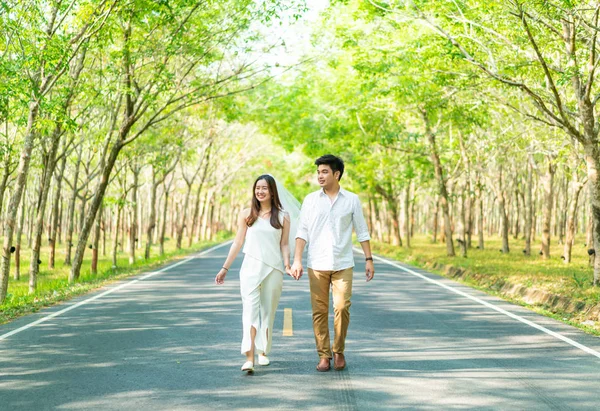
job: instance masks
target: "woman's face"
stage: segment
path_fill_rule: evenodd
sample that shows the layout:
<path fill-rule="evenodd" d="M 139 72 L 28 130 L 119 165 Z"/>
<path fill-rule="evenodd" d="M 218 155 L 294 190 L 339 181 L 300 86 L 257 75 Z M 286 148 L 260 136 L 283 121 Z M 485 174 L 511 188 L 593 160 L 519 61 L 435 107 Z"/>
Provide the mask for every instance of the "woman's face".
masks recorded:
<path fill-rule="evenodd" d="M 264 202 L 270 202 L 271 200 L 271 193 L 270 193 L 268 184 L 266 180 L 259 180 L 256 184 L 255 191 L 255 195 L 259 202 L 263 203 Z"/>

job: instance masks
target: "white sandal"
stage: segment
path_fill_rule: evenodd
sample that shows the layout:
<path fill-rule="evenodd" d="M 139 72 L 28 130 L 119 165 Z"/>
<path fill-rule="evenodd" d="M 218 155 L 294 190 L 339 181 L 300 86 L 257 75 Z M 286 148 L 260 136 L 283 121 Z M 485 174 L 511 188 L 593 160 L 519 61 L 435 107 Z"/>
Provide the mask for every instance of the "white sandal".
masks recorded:
<path fill-rule="evenodd" d="M 258 361 L 259 365 L 263 366 L 267 366 L 270 364 L 270 360 L 269 359 L 266 355 L 260 354 L 258 356 Z"/>
<path fill-rule="evenodd" d="M 252 373 L 254 370 L 254 363 L 251 361 L 246 361 L 241 368 L 242 371 L 246 371 L 250 373 Z"/>

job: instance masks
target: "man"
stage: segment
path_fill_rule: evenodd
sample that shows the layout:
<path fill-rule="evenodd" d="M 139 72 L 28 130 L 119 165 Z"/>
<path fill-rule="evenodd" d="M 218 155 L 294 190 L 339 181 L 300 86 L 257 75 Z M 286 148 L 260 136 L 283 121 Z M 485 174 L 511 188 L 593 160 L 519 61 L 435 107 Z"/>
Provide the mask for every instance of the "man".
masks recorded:
<path fill-rule="evenodd" d="M 316 160 L 319 185 L 323 188 L 307 196 L 302 205 L 296 238 L 296 248 L 293 265 L 291 269 L 293 277 L 298 279 L 303 275 L 302 258 L 304 248 L 308 243 L 308 269 L 313 317 L 313 325 L 316 345 L 320 360 L 317 366 L 318 371 L 330 371 L 332 350 L 335 370 L 343 370 L 346 365 L 344 354 L 346 333 L 349 323 L 349 310 L 351 303 L 353 269 L 354 265 L 352 245 L 352 228 L 353 226 L 366 258 L 366 280 L 370 281 L 374 275 L 374 268 L 370 245 L 370 237 L 358 196 L 341 188 L 339 183 L 344 171 L 344 162 L 334 155 L 325 155 Z M 329 291 L 331 286 L 333 296 L 334 308 L 334 344 L 330 346 L 328 319 L 329 313 Z"/>

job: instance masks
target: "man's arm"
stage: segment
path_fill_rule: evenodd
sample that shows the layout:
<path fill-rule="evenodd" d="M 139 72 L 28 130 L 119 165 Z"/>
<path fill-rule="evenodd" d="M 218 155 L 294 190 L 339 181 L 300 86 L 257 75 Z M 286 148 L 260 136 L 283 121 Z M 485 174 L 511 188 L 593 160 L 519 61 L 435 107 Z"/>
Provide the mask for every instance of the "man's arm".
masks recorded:
<path fill-rule="evenodd" d="M 374 276 L 374 264 L 373 262 L 371 249 L 369 240 L 360 243 L 361 246 L 366 259 L 367 258 L 371 259 L 366 261 L 366 281 L 368 282 L 372 280 Z"/>
<path fill-rule="evenodd" d="M 356 197 L 353 207 L 353 225 L 356 232 L 357 238 L 361 245 L 366 259 L 366 280 L 367 282 L 372 280 L 374 275 L 374 267 L 370 243 L 370 235 L 368 231 L 368 228 L 359 199 Z"/>
<path fill-rule="evenodd" d="M 308 241 L 308 209 L 309 211 L 308 199 L 305 199 L 301 208 L 296 236 L 296 244 L 293 264 L 291 269 L 292 275 L 296 280 L 299 280 L 303 274 L 302 259 L 304 249 Z"/>
<path fill-rule="evenodd" d="M 296 240 L 296 245 L 294 259 L 294 263 L 291 269 L 293 277 L 297 280 L 299 280 L 303 274 L 302 259 L 303 252 L 306 244 L 306 241 L 303 239 L 298 237 Z"/>

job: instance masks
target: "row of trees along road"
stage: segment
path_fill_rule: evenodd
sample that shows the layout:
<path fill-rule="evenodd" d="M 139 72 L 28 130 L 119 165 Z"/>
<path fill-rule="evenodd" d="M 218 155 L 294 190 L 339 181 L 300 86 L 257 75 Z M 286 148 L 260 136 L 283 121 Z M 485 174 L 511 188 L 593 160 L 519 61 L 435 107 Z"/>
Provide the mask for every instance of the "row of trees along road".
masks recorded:
<path fill-rule="evenodd" d="M 269 82 L 272 72 L 260 55 L 271 47 L 259 27 L 303 7 L 275 1 L 226 0 L 222 2 L 85 0 L 65 2 L 4 2 L 0 20 L 0 108 L 1 138 L 0 212 L 3 230 L 2 258 L 0 262 L 0 302 L 5 300 L 12 262 L 14 277 L 21 275 L 20 256 L 25 243 L 31 254 L 28 270 L 31 293 L 35 290 L 44 235 L 50 247 L 49 267 L 56 266 L 59 254 L 70 267 L 69 281 L 79 279 L 84 253 L 91 247 L 93 272 L 100 254 L 111 254 L 115 265 L 119 251 L 127 251 L 131 263 L 140 253 L 148 258 L 157 242 L 162 253 L 166 237 L 174 238 L 178 247 L 214 237 L 220 229 L 234 229 L 235 217 L 248 198 L 246 180 L 267 170 L 279 175 L 297 195 L 310 190 L 311 163 L 295 170 L 262 134 L 271 135 L 285 150 L 314 157 L 330 151 L 341 155 L 349 164 L 345 185 L 364 194 L 368 219 L 375 239 L 410 248 L 415 233 L 431 235 L 433 241 L 444 241 L 447 254 L 467 256 L 470 247 L 484 248 L 489 235 L 500 235 L 502 252 L 550 257 L 551 240 L 562 243 L 564 263 L 570 264 L 577 233 L 590 252 L 596 286 L 600 281 L 600 260 L 593 257 L 600 244 L 600 194 L 597 108 L 600 92 L 597 86 L 599 7 L 577 2 L 457 2 L 348 0 L 334 1 L 316 22 L 306 64 Z"/>
<path fill-rule="evenodd" d="M 333 3 L 316 25 L 313 46 L 306 56 L 311 62 L 305 69 L 238 99 L 243 119 L 257 123 L 290 150 L 300 146 L 311 157 L 327 152 L 339 153 L 350 165 L 345 180 L 368 198 L 367 212 L 375 238 L 408 247 L 414 232 L 430 233 L 434 241 L 443 240 L 449 256 L 456 255 L 454 236 L 460 255 L 467 256 L 469 247 L 485 248 L 485 235 L 498 234 L 502 239 L 501 253 L 517 252 L 549 258 L 552 236 L 565 246 L 561 257 L 569 264 L 576 233 L 586 233 L 588 253 L 593 256 L 600 243 L 600 193 L 597 172 L 599 164 L 596 111 L 600 91 L 596 86 L 598 20 L 599 6 L 589 7 L 582 3 L 541 3 L 468 1 L 464 2 L 385 2 L 353 0 Z M 592 259 L 595 285 L 600 282 L 600 259 Z M 523 244 L 515 252 L 509 245 L 510 236 Z"/>
<path fill-rule="evenodd" d="M 273 0 L 176 1 L 124 0 L 23 1 L 9 0 L 0 4 L 0 103 L 1 145 L 0 208 L 2 215 L 3 243 L 0 267 L 0 304 L 6 298 L 12 263 L 15 278 L 21 276 L 20 257 L 24 236 L 31 254 L 28 270 L 30 291 L 35 292 L 40 264 L 40 250 L 45 230 L 51 248 L 50 269 L 56 264 L 58 246 L 64 239 L 65 263 L 70 265 L 70 282 L 78 280 L 86 248 L 92 246 L 92 272 L 96 267 L 99 249 L 106 253 L 106 237 L 113 241 L 112 256 L 127 243 L 130 260 L 136 259 L 136 249 L 145 240 L 144 256 L 148 259 L 152 243 L 163 242 L 168 229 L 178 244 L 214 235 L 216 222 L 230 220 L 220 208 L 221 187 L 236 187 L 230 183 L 236 171 L 253 158 L 252 150 L 244 150 L 251 130 L 246 127 L 232 135 L 232 126 L 219 121 L 218 105 L 210 102 L 252 88 L 269 78 L 268 66 L 260 62 L 260 54 L 273 46 L 260 37 L 265 23 L 296 13 L 293 1 L 283 5 Z"/>

